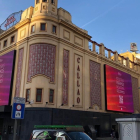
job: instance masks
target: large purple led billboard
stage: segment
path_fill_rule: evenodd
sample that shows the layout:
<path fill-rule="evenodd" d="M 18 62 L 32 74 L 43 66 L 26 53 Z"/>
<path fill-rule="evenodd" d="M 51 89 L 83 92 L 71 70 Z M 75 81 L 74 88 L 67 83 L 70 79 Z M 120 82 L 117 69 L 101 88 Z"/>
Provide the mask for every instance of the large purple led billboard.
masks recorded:
<path fill-rule="evenodd" d="M 133 105 L 133 97 L 132 90 L 131 75 L 116 69 L 107 65 L 105 65 L 106 87 L 106 92 L 107 106 L 107 110 L 113 111 L 126 112 L 132 113 L 134 112 Z"/>
<path fill-rule="evenodd" d="M 9 101 L 12 83 L 12 77 L 13 71 L 14 61 L 15 51 L 12 51 L 2 56 L 0 56 L 0 106 L 7 105 L 9 104 Z"/>

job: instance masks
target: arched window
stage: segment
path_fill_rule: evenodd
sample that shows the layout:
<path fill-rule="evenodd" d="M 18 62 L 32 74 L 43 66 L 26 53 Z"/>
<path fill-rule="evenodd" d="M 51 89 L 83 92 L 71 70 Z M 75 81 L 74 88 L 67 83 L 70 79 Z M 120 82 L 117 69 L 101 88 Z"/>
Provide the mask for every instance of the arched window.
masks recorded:
<path fill-rule="evenodd" d="M 36 0 L 36 4 L 38 4 L 40 1 L 41 0 Z"/>

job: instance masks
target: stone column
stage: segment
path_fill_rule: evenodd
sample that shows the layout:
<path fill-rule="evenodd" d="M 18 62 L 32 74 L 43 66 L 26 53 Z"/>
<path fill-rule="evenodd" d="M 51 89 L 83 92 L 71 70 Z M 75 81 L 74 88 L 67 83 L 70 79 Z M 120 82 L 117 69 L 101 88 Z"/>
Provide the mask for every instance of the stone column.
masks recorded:
<path fill-rule="evenodd" d="M 134 63 L 131 63 L 132 68 L 134 71 Z"/>
<path fill-rule="evenodd" d="M 123 57 L 121 57 L 121 64 L 123 64 Z"/>
<path fill-rule="evenodd" d="M 118 52 L 116 50 L 114 56 L 114 61 L 118 62 Z"/>
<path fill-rule="evenodd" d="M 92 43 L 93 51 L 94 53 L 96 49 L 96 44 L 94 43 Z"/>
<path fill-rule="evenodd" d="M 111 59 L 111 51 L 108 51 L 108 58 Z"/>
<path fill-rule="evenodd" d="M 138 73 L 140 73 L 140 66 L 138 64 Z"/>
<path fill-rule="evenodd" d="M 99 48 L 99 54 L 103 55 L 104 56 L 105 56 L 105 52 L 104 45 L 103 43 L 99 44 L 101 45 Z"/>
<path fill-rule="evenodd" d="M 129 58 L 127 56 L 126 63 L 126 67 L 129 67 L 130 69 Z"/>

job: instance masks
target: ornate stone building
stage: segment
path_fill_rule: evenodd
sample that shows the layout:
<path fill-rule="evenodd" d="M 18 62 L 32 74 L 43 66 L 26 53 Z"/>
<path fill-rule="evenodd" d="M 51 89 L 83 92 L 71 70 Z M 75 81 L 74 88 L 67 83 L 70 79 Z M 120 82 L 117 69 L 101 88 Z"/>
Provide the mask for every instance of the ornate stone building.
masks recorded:
<path fill-rule="evenodd" d="M 13 82 L 13 86 L 11 96 L 11 106 L 14 97 L 21 97 L 26 98 L 26 102 L 25 119 L 18 122 L 19 132 L 17 136 L 20 137 L 20 140 L 29 139 L 29 136 L 35 124 L 69 124 L 92 125 L 99 130 L 98 136 L 106 136 L 110 134 L 111 126 L 116 127 L 115 118 L 123 115 L 127 115 L 128 113 L 115 112 L 106 110 L 105 77 L 104 66 L 105 64 L 131 75 L 132 79 L 132 84 L 134 108 L 134 113 L 140 113 L 139 91 L 138 91 L 140 76 L 140 66 L 126 58 L 111 50 L 106 48 L 103 43 L 99 44 L 91 40 L 91 37 L 86 30 L 81 29 L 72 23 L 70 13 L 62 8 L 57 8 L 58 0 L 35 0 L 35 7 L 30 7 L 24 11 L 23 11 L 20 22 L 0 34 L 0 56 L 4 55 L 13 50 L 16 50 L 16 55 Z M 7 127 L 13 128 L 14 121 L 10 119 L 11 112 L 4 107 L 1 110 L 0 118 L 3 119 L 3 128 L 0 130 L 7 133 L 2 136 L 7 140 L 12 137 Z M 92 45 L 92 49 L 89 49 L 89 41 Z M 123 65 L 123 61 L 126 61 L 126 66 Z M 99 52 L 95 52 L 98 47 Z"/>

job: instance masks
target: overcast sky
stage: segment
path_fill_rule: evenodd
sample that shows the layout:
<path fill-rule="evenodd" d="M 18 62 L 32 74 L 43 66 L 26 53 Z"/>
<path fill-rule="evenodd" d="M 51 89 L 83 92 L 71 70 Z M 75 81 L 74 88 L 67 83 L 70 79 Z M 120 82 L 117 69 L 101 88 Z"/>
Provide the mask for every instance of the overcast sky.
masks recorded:
<path fill-rule="evenodd" d="M 89 35 L 91 35 L 93 40 L 99 43 L 104 43 L 105 46 L 110 49 L 119 51 L 118 52 L 118 53 L 128 51 L 130 50 L 130 43 L 133 42 L 137 43 L 138 49 L 140 48 L 140 0 L 58 0 L 58 7 L 61 7 L 65 9 L 71 13 L 72 17 L 72 22 L 78 26 L 88 31 Z M 0 24 L 12 13 L 17 12 L 21 10 L 25 10 L 27 8 L 31 6 L 34 6 L 34 0 L 0 0 Z"/>

